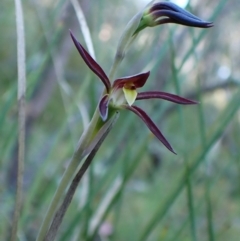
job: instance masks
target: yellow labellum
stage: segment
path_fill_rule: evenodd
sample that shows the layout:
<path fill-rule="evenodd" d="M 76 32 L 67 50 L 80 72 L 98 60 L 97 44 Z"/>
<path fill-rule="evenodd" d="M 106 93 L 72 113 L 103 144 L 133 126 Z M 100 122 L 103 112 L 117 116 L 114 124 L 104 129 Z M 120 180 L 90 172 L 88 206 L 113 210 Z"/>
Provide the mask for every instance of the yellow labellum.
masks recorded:
<path fill-rule="evenodd" d="M 137 95 L 137 93 L 136 89 L 130 89 L 123 87 L 123 91 L 125 96 L 125 98 L 130 107 L 132 105 L 136 99 Z"/>

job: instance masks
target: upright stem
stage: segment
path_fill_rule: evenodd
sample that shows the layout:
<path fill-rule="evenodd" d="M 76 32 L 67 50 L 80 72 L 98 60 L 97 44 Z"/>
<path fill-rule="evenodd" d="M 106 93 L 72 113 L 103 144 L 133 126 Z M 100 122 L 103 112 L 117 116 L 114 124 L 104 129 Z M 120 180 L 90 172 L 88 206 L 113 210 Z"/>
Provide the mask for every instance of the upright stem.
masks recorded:
<path fill-rule="evenodd" d="M 189 158 L 185 150 L 183 154 L 186 173 L 186 181 L 187 199 L 189 215 L 191 231 L 192 239 L 193 241 L 197 241 L 196 223 L 194 205 L 194 200 L 192 186 L 192 179 L 191 181 L 189 162 L 188 160 Z M 180 87 L 178 79 L 177 70 L 175 62 L 176 57 L 175 54 L 175 50 L 173 44 L 173 33 L 174 32 L 170 31 L 170 46 L 172 59 L 171 64 L 173 74 L 173 78 L 176 91 L 179 96 L 180 94 Z M 181 107 L 179 105 L 179 116 L 181 125 L 182 133 L 185 140 L 186 138 L 186 128 Z"/>
<path fill-rule="evenodd" d="M 71 0 L 71 2 L 76 13 L 76 15 L 78 19 L 81 30 L 87 46 L 87 48 L 90 54 L 93 58 L 95 61 L 96 59 L 94 49 L 92 41 L 90 32 L 85 18 L 84 14 L 80 5 L 79 1 L 75 0 Z"/>
<path fill-rule="evenodd" d="M 116 56 L 110 70 L 109 77 L 110 80 L 112 81 L 114 77 L 116 70 L 118 66 L 121 62 L 122 61 L 122 57 L 121 56 L 116 54 Z"/>
<path fill-rule="evenodd" d="M 22 196 L 23 176 L 24 169 L 25 149 L 25 118 L 26 114 L 25 107 L 26 79 L 25 54 L 24 26 L 23 15 L 21 0 L 15 0 L 16 14 L 17 38 L 17 54 L 18 76 L 18 108 L 19 112 L 18 117 L 18 127 L 19 131 L 18 146 L 18 159 L 17 182 L 17 188 L 15 205 L 11 236 L 11 241 L 15 241 L 17 237 L 18 221 L 20 212 Z"/>
<path fill-rule="evenodd" d="M 97 110 L 96 110 L 92 119 L 87 129 L 80 138 L 78 146 L 71 160 L 69 165 L 66 170 L 56 191 L 49 207 L 47 211 L 46 215 L 39 232 L 37 239 L 37 241 L 42 241 L 44 238 L 51 222 L 53 218 L 53 216 L 61 198 L 67 186 L 70 182 L 74 175 L 80 163 L 83 156 L 84 151 L 88 145 L 93 135 L 94 130 L 99 119 L 99 115 Z"/>
<path fill-rule="evenodd" d="M 72 182 L 64 199 L 64 200 L 61 205 L 58 209 L 55 215 L 50 228 L 47 233 L 45 239 L 44 237 L 44 241 L 53 241 L 62 222 L 64 216 L 70 204 L 77 187 L 83 176 L 86 171 L 91 163 L 95 155 L 106 137 L 116 121 L 118 117 L 118 115 L 116 111 L 114 115 L 114 116 L 106 122 L 102 128 L 99 132 L 99 136 L 96 137 L 97 139 L 96 143 L 92 150 L 77 173 L 72 181 Z"/>

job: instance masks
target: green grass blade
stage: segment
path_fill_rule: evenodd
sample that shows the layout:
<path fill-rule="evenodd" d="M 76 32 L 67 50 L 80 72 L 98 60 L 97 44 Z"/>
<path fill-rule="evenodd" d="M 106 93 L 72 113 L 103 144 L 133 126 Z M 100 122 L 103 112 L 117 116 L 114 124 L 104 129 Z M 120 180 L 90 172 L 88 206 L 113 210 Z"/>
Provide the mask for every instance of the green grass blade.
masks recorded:
<path fill-rule="evenodd" d="M 187 199 L 188 209 L 190 221 L 191 233 L 192 239 L 193 241 L 197 241 L 196 226 L 193 195 L 192 187 L 192 183 L 190 173 L 188 159 L 187 151 L 185 150 L 184 149 L 183 154 L 184 163 L 186 171 L 186 179 Z M 180 85 L 180 79 L 178 78 L 178 74 L 175 62 L 176 56 L 173 44 L 173 33 L 174 32 L 170 31 L 169 42 L 170 42 L 171 58 L 171 67 L 173 78 L 174 85 L 175 89 L 177 95 L 181 96 Z M 186 138 L 186 128 L 183 115 L 182 106 L 178 106 L 178 108 L 179 120 L 182 132 L 182 137 L 184 141 Z"/>
<path fill-rule="evenodd" d="M 24 23 L 23 17 L 23 13 L 21 0 L 15 0 L 16 15 L 17 35 L 17 51 L 18 77 L 18 129 L 19 133 L 18 140 L 18 158 L 17 181 L 17 188 L 15 204 L 13 222 L 12 226 L 11 239 L 9 240 L 13 241 L 17 240 L 17 236 L 19 219 L 22 199 L 23 178 L 24 174 L 25 148 L 25 121 L 26 115 L 25 102 L 26 82 L 25 49 Z"/>

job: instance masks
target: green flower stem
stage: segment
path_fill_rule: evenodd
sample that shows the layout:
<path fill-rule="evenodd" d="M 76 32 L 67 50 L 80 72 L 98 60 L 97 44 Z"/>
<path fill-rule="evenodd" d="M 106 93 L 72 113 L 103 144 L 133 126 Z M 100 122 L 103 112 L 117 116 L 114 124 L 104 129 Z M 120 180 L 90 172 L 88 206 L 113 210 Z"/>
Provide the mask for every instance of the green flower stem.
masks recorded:
<path fill-rule="evenodd" d="M 98 109 L 97 108 L 92 119 L 88 127 L 81 137 L 78 144 L 77 148 L 71 160 L 69 165 L 66 170 L 58 187 L 55 193 L 51 203 L 49 207 L 44 220 L 40 229 L 37 239 L 37 241 L 41 241 L 43 240 L 46 233 L 52 220 L 57 207 L 59 203 L 60 199 L 65 191 L 67 186 L 71 181 L 81 161 L 86 154 L 87 154 L 86 151 L 91 142 L 103 125 L 104 123 L 100 118 L 98 111 Z M 113 116 L 115 112 L 112 110 L 109 114 L 109 119 Z"/>
<path fill-rule="evenodd" d="M 131 19 L 126 26 L 122 34 L 118 43 L 118 45 L 114 61 L 110 70 L 109 79 L 112 80 L 116 71 L 117 68 L 121 62 L 124 58 L 126 53 L 137 36 L 136 30 L 138 29 L 141 19 L 146 8 L 151 5 L 154 1 L 154 0 L 148 4 Z"/>
<path fill-rule="evenodd" d="M 77 173 L 73 179 L 65 197 L 64 200 L 59 208 L 56 213 L 50 228 L 44 240 L 45 241 L 53 241 L 61 224 L 65 214 L 70 204 L 77 187 L 83 176 L 86 171 L 90 165 L 93 159 L 101 145 L 104 140 L 107 136 L 117 119 L 118 115 L 116 111 L 113 113 L 116 113 L 112 118 L 108 120 L 100 130 L 99 132 L 99 136 L 96 137 L 96 143 L 90 153 Z"/>

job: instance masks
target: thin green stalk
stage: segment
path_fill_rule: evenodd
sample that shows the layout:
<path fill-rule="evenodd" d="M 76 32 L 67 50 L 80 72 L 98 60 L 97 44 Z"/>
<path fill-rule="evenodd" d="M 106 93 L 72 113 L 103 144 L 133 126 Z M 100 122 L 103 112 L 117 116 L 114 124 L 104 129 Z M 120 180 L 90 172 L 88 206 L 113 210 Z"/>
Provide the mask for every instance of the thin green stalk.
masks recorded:
<path fill-rule="evenodd" d="M 237 136 L 233 139 L 235 139 L 234 144 L 235 150 L 237 150 L 236 153 L 232 152 L 233 158 L 235 162 L 235 168 L 237 171 L 237 177 L 238 186 L 236 190 L 238 196 L 240 196 L 240 160 L 240 151 L 239 151 L 237 143 L 240 143 L 240 130 L 239 128 L 240 116 L 239 116 L 235 118 L 234 123 L 234 129 L 233 127 L 234 133 L 232 133 L 233 137 L 234 135 Z M 234 131 L 237 130 L 236 132 Z"/>
<path fill-rule="evenodd" d="M 196 47 L 200 42 L 204 36 L 206 33 L 207 35 L 207 31 L 203 30 L 201 30 L 199 35 L 198 36 L 195 40 L 195 44 L 192 45 L 189 49 L 185 56 L 184 56 L 180 65 L 178 68 L 178 71 L 180 71 L 183 67 L 185 63 L 186 63 L 188 59 L 194 51 L 194 50 Z M 213 22 L 215 18 L 216 18 L 227 2 L 229 0 L 222 0 L 218 3 L 215 4 L 217 5 L 212 15 L 210 18 Z"/>
<path fill-rule="evenodd" d="M 120 189 L 119 194 L 119 199 L 117 200 L 115 214 L 113 222 L 113 225 L 116 231 L 118 228 L 118 226 L 120 219 L 122 211 L 123 203 L 123 189 Z M 129 153 L 130 152 L 126 151 L 124 156 L 123 159 L 121 167 L 121 172 L 122 172 L 121 176 L 124 176 L 127 171 L 129 164 L 128 155 L 129 157 Z M 112 236 L 112 238 L 113 240 L 117 239 L 117 232 L 114 232 Z"/>
<path fill-rule="evenodd" d="M 99 195 L 103 192 L 104 192 L 103 187 L 109 184 L 110 186 L 107 190 L 111 189 L 112 190 L 116 190 L 116 188 L 119 184 L 119 169 L 121 169 L 120 163 L 122 162 L 118 162 L 123 159 L 126 154 L 127 153 L 132 153 L 132 151 L 131 146 L 127 146 L 129 147 L 123 152 L 119 156 L 119 150 L 111 150 L 110 158 L 109 159 L 114 161 L 115 164 L 112 167 L 108 172 L 108 174 L 103 176 L 103 178 L 99 181 L 94 189 L 92 194 L 89 200 L 92 203 L 95 197 Z M 75 229 L 78 230 L 79 234 L 77 240 L 83 240 L 81 232 L 83 230 L 79 230 L 79 222 L 84 219 L 84 217 L 87 207 L 87 203 L 85 203 L 83 207 L 80 211 L 76 213 L 70 223 L 68 223 L 67 232 L 62 235 L 61 240 L 71 239 L 70 236 L 74 231 Z M 132 116 L 128 116 L 121 125 L 122 130 L 127 130 L 131 129 L 133 123 L 128 120 L 132 120 Z M 123 138 L 124 140 L 125 131 L 120 131 L 115 137 L 115 141 L 116 143 L 120 143 L 124 142 Z M 135 159 L 133 158 L 132 158 L 128 156 L 128 159 Z M 139 145 L 141 145 L 140 142 Z M 118 177 L 117 179 L 115 178 Z"/>
<path fill-rule="evenodd" d="M 136 38 L 138 34 L 135 34 L 135 32 L 140 22 L 143 12 L 146 8 L 146 7 L 150 5 L 155 1 L 153 0 L 150 2 L 129 21 L 124 30 L 122 34 L 118 43 L 117 49 L 113 63 L 110 70 L 109 79 L 111 80 L 113 79 L 117 68 L 124 58 L 131 45 L 134 41 Z"/>
<path fill-rule="evenodd" d="M 211 181 L 209 173 L 209 168 L 205 155 L 204 159 L 205 165 L 205 179 L 206 177 L 205 186 L 205 201 L 207 206 L 206 210 L 207 222 L 208 235 L 209 241 L 214 241 L 215 239 L 213 224 L 212 211 L 212 207 L 210 191 L 210 187 Z M 206 147 L 206 131 L 204 118 L 203 111 L 203 106 L 201 105 L 199 105 L 198 112 L 200 122 L 199 123 L 200 130 L 201 144 L 203 149 L 207 148 Z M 200 81 L 198 77 L 198 88 L 200 91 Z M 201 94 L 199 91 L 199 99 L 201 102 Z"/>
<path fill-rule="evenodd" d="M 91 200 L 93 185 L 93 165 L 91 165 L 89 169 L 87 174 L 89 175 L 89 188 L 87 196 L 87 199 L 85 207 L 85 211 L 82 218 L 83 221 L 81 231 L 80 229 L 79 235 L 82 237 L 78 239 L 80 240 L 83 239 L 83 240 L 87 240 L 87 232 L 89 224 L 89 220 L 92 214 L 92 204 Z"/>
<path fill-rule="evenodd" d="M 78 19 L 80 27 L 87 46 L 87 48 L 90 54 L 93 58 L 94 59 L 96 59 L 92 41 L 89 29 L 83 12 L 81 8 L 80 3 L 76 0 L 71 0 L 71 2 L 76 13 L 76 15 Z"/>
<path fill-rule="evenodd" d="M 104 206 L 102 209 L 101 204 L 99 205 L 101 209 L 101 215 L 95 215 L 98 216 L 97 221 L 94 221 L 94 226 L 92 223 L 91 228 L 89 231 L 89 235 L 88 240 L 93 240 L 97 233 L 101 224 L 108 214 L 114 205 L 119 199 L 127 182 L 130 178 L 133 173 L 136 169 L 140 162 L 141 162 L 143 153 L 145 150 L 144 146 L 145 147 L 148 140 L 145 138 L 146 139 L 141 139 L 139 145 L 139 151 L 131 154 L 134 154 L 133 158 L 128 158 L 134 160 L 129 166 L 128 170 L 126 172 L 123 177 L 119 177 L 119 176 L 115 179 L 114 183 L 118 183 L 113 185 L 117 186 L 118 187 L 114 189 L 114 193 L 111 193 L 111 198 L 107 198 L 105 197 L 109 195 L 108 194 L 103 198 L 108 201 L 108 205 L 104 205 L 104 201 L 101 202 L 103 202 L 102 206 Z M 126 151 L 126 153 L 131 153 L 131 151 L 130 152 Z M 131 149 L 130 145 L 128 149 Z"/>
<path fill-rule="evenodd" d="M 97 141 L 96 145 L 90 153 L 87 158 L 84 162 L 80 169 L 75 176 L 72 182 L 66 195 L 64 200 L 55 215 L 50 228 L 45 238 L 44 237 L 44 241 L 53 241 L 55 237 L 65 214 L 70 204 L 77 187 L 83 176 L 86 171 L 91 163 L 102 143 L 113 126 L 117 119 L 118 115 L 114 115 L 103 127 L 103 128 L 102 132 L 100 129 L 101 134 Z"/>
<path fill-rule="evenodd" d="M 115 179 L 109 180 L 109 183 L 111 183 L 111 187 L 108 188 L 106 194 L 99 205 L 95 214 L 91 221 L 90 229 L 88 230 L 89 235 L 88 240 L 92 240 L 98 229 L 103 220 L 111 209 L 110 206 L 112 207 L 115 202 L 119 202 L 119 200 L 122 194 L 123 190 L 123 185 L 126 181 L 125 173 L 129 172 L 129 160 L 134 160 L 133 163 L 139 163 L 140 159 L 139 156 L 141 156 L 144 149 L 145 148 L 140 148 L 141 152 L 136 153 L 132 152 L 132 148 L 129 144 L 126 150 L 119 156 L 117 151 L 115 151 L 112 156 L 115 158 L 118 156 L 118 159 L 115 160 L 116 164 L 119 160 L 125 160 L 125 164 L 123 161 L 122 163 L 124 170 L 120 175 L 118 170 L 118 172 L 113 174 L 114 178 Z M 125 126 L 127 125 L 123 126 L 123 130 L 127 130 L 131 127 L 127 127 Z M 142 147 L 146 144 L 146 139 L 145 138 L 144 145 L 139 143 Z M 129 156 L 130 153 L 134 154 L 135 156 Z M 130 169 L 132 170 L 131 175 L 135 169 Z M 117 170 L 121 168 L 120 167 L 119 164 Z M 98 190 L 101 188 L 97 187 L 96 189 Z M 103 186 L 103 182 L 102 184 L 99 186 Z M 120 134 L 125 133 L 124 131 Z M 122 141 L 118 141 L 118 143 L 121 142 Z M 131 176 L 129 174 L 128 178 Z M 136 158 L 136 155 L 137 155 L 138 158 Z M 133 166 L 136 167 L 136 165 Z"/>
<path fill-rule="evenodd" d="M 207 160 L 204 161 L 205 165 L 205 174 L 206 179 L 205 186 L 205 201 L 207 206 L 206 210 L 208 233 L 209 241 L 213 241 L 215 240 L 214 236 L 214 232 L 212 214 L 212 207 L 210 191 L 210 187 L 211 181 L 208 169 L 209 169 L 208 165 Z M 201 104 L 199 106 L 198 104 L 198 110 L 200 137 L 201 141 L 202 149 L 206 149 L 206 129 L 205 125 L 204 116 L 203 105 Z M 200 102 L 201 103 L 201 81 L 197 72 L 198 97 L 198 98 Z M 192 38 L 192 41 L 193 45 L 196 45 L 196 37 L 195 39 L 194 33 L 192 29 L 190 29 L 190 33 Z M 196 51 L 194 51 L 195 65 L 197 65 L 198 61 L 198 57 L 196 53 Z M 206 159 L 206 157 L 203 158 Z"/>
<path fill-rule="evenodd" d="M 96 111 L 88 128 L 83 134 L 80 140 L 77 148 L 71 160 L 69 165 L 66 170 L 56 191 L 47 212 L 44 220 L 40 229 L 37 239 L 37 241 L 41 241 L 43 240 L 54 214 L 60 199 L 66 188 L 69 183 L 73 177 L 81 161 L 81 160 L 84 156 L 84 152 L 86 148 L 89 143 L 90 139 L 95 133 L 93 133 L 99 119 L 99 116 L 98 111 Z"/>
<path fill-rule="evenodd" d="M 192 186 L 191 178 L 189 172 L 189 166 L 187 154 L 184 150 L 183 156 L 186 172 L 186 181 L 187 195 L 188 207 L 190 222 L 191 230 L 192 240 L 195 241 L 197 240 L 196 227 L 195 217 L 194 204 Z M 181 95 L 179 82 L 175 61 L 176 56 L 173 44 L 173 34 L 171 30 L 170 35 L 171 54 L 171 58 L 173 78 L 175 88 L 177 95 Z M 178 107 L 179 113 L 179 117 L 181 125 L 183 139 L 186 134 L 184 121 L 183 114 L 181 106 Z"/>
<path fill-rule="evenodd" d="M 205 179 L 206 177 L 205 186 L 205 201 L 207 206 L 206 210 L 208 233 L 209 241 L 213 241 L 215 240 L 214 235 L 213 221 L 212 214 L 212 205 L 211 200 L 210 189 L 211 179 L 209 173 L 209 168 L 205 155 L 204 160 L 205 158 L 204 164 L 205 162 Z M 199 124 L 200 130 L 201 144 L 203 149 L 207 148 L 206 147 L 206 131 L 204 117 L 203 111 L 203 107 L 204 106 L 200 105 L 198 107 L 198 113 L 200 122 Z M 200 91 L 200 80 L 198 77 L 198 88 Z M 199 91 L 199 101 L 201 101 L 201 94 Z"/>
<path fill-rule="evenodd" d="M 25 54 L 25 50 L 24 27 L 23 12 L 22 7 L 21 0 L 15 0 L 16 15 L 17 37 L 17 53 L 18 75 L 18 122 L 19 133 L 18 142 L 18 159 L 17 182 L 17 189 L 13 221 L 11 235 L 11 241 L 15 241 L 17 238 L 18 224 L 20 213 L 21 204 L 22 198 L 23 174 L 24 170 L 25 148 L 25 122 L 26 114 L 25 103 L 26 81 L 26 77 Z"/>

